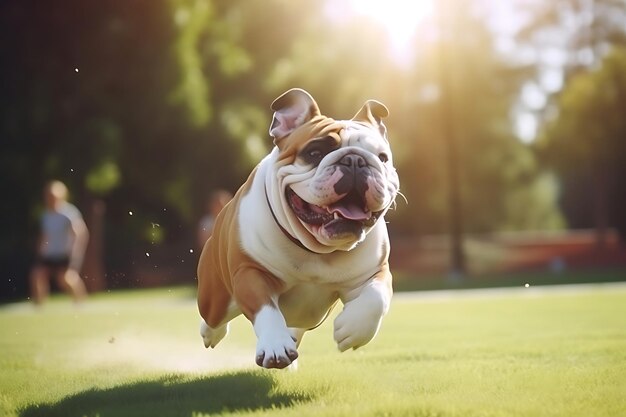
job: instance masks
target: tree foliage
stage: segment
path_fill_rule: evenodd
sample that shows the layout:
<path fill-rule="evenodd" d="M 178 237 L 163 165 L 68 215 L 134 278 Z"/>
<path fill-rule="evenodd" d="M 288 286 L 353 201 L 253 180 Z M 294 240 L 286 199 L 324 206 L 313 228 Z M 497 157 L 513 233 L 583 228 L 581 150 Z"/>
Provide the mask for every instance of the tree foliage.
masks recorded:
<path fill-rule="evenodd" d="M 23 282 L 31 257 L 43 182 L 54 177 L 67 182 L 80 209 L 88 210 L 88 202 L 98 197 L 106 202 L 107 267 L 111 275 L 128 272 L 140 257 L 158 247 L 192 246 L 196 219 L 200 216 L 206 195 L 217 186 L 234 191 L 271 145 L 267 132 L 271 116 L 268 104 L 288 87 L 301 86 L 315 95 L 323 112 L 339 118 L 350 118 L 367 98 L 378 98 L 392 110 L 387 124 L 408 205 L 401 201 L 390 219 L 393 233 L 445 233 L 448 229 L 446 210 L 447 171 L 442 126 L 452 123 L 458 136 L 463 208 L 468 231 L 516 230 L 556 227 L 560 222 L 552 179 L 543 174 L 532 151 L 516 139 L 511 128 L 510 111 L 525 73 L 509 64 L 493 51 L 494 35 L 486 26 L 479 2 L 459 2 L 447 24 L 452 37 L 433 36 L 437 31 L 437 21 L 425 22 L 415 37 L 408 65 L 397 64 L 390 52 L 385 31 L 376 21 L 362 17 L 347 19 L 330 16 L 324 2 L 313 0 L 216 1 L 206 0 L 116 0 L 103 2 L 14 0 L 0 3 L 0 43 L 6 60 L 0 68 L 1 123 L 0 191 L 11 200 L 0 208 L 4 234 L 0 242 L 3 270 Z M 452 114 L 444 114 L 441 104 L 441 72 L 450 71 Z M 447 68 L 438 67 L 441 50 L 447 58 Z M 192 261 L 184 272 L 193 275 Z"/>
<path fill-rule="evenodd" d="M 537 2 L 533 8 L 532 19 L 519 35 L 521 41 L 531 45 L 537 53 L 536 69 L 539 76 L 549 66 L 563 74 L 565 88 L 550 93 L 550 103 L 540 112 L 539 117 L 544 123 L 542 140 L 538 147 L 543 157 L 559 174 L 560 204 L 571 228 L 595 227 L 598 233 L 598 243 L 602 241 L 608 227 L 617 227 L 623 235 L 626 230 L 621 214 L 624 205 L 615 181 L 624 171 L 619 168 L 623 147 L 619 144 L 624 108 L 620 56 L 626 43 L 626 4 L 621 0 L 560 0 L 551 2 Z M 556 55 L 562 55 L 560 62 L 544 58 Z"/>
<path fill-rule="evenodd" d="M 626 209 L 626 200 L 622 191 L 623 186 L 618 179 L 626 177 L 626 118 L 623 113 L 626 108 L 626 48 L 616 48 L 604 58 L 599 68 L 586 72 L 577 74 L 564 89 L 557 102 L 558 116 L 548 124 L 544 133 L 537 146 L 545 160 L 559 172 L 564 184 L 563 197 L 574 226 L 587 227 L 594 225 L 593 206 L 598 200 L 605 205 L 606 213 L 595 213 L 600 216 L 607 216 L 608 224 L 617 227 L 622 233 L 626 232 L 626 224 L 623 214 Z"/>

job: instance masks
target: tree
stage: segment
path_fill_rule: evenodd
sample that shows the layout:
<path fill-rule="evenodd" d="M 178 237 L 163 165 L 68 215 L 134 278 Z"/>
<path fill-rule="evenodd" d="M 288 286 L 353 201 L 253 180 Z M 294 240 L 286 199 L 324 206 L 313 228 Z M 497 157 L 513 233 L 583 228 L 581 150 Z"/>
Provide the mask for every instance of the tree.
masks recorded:
<path fill-rule="evenodd" d="M 28 269 L 32 260 L 38 213 L 42 206 L 41 189 L 46 180 L 57 177 L 68 184 L 74 200 L 88 218 L 94 199 L 103 199 L 107 205 L 105 223 L 107 266 L 111 276 L 122 278 L 115 285 L 128 285 L 127 276 L 133 262 L 160 240 L 172 242 L 193 236 L 193 222 L 212 186 L 234 187 L 245 169 L 238 162 L 241 147 L 224 140 L 224 135 L 207 132 L 207 127 L 190 123 L 189 110 L 175 100 L 180 71 L 172 53 L 178 36 L 171 8 L 163 1 L 115 1 L 95 3 L 69 0 L 53 4 L 26 0 L 2 2 L 0 6 L 0 45 L 6 58 L 0 70 L 3 82 L 0 88 L 1 115 L 0 132 L 3 148 L 0 158 L 0 191 L 11 199 L 0 207 L 3 235 L 0 241 L 0 265 L 11 279 L 11 292 L 23 292 Z M 189 277 L 193 278 L 193 267 L 190 261 Z M 220 156 L 210 162 L 211 154 Z M 159 225 L 157 235 L 153 225 Z"/>
<path fill-rule="evenodd" d="M 470 4 L 459 4 L 455 14 L 444 19 L 457 33 L 451 38 L 440 39 L 431 45 L 422 45 L 416 62 L 432 63 L 416 68 L 411 83 L 415 96 L 404 117 L 414 123 L 405 125 L 403 133 L 415 137 L 411 163 L 403 168 L 409 172 L 411 192 L 405 188 L 406 195 L 418 196 L 422 205 L 411 208 L 410 215 L 416 217 L 415 226 L 427 233 L 439 232 L 446 229 L 444 217 L 446 176 L 442 131 L 442 122 L 454 125 L 458 150 L 462 212 L 464 219 L 464 229 L 469 232 L 490 232 L 499 230 L 542 229 L 559 227 L 561 223 L 555 200 L 555 191 L 544 185 L 548 180 L 541 171 L 531 150 L 514 136 L 510 115 L 521 83 L 527 75 L 527 69 L 509 63 L 496 53 L 494 47 L 494 34 L 490 32 L 479 10 L 472 8 Z M 441 106 L 437 54 L 443 54 L 448 67 L 450 111 L 446 119 L 440 122 L 443 112 Z"/>
<path fill-rule="evenodd" d="M 594 117 L 594 104 L 588 103 L 589 109 L 583 109 L 584 95 L 598 105 L 597 100 L 604 102 L 611 115 L 618 111 L 604 99 L 590 91 L 591 86 L 601 82 L 588 74 L 591 69 L 606 65 L 615 58 L 604 61 L 605 56 L 616 47 L 626 45 L 626 9 L 622 0 L 561 0 L 552 2 L 538 2 L 532 10 L 532 18 L 529 23 L 519 34 L 519 41 L 534 48 L 540 57 L 561 56 L 560 62 L 545 62 L 539 58 L 536 63 L 538 80 L 547 70 L 563 74 L 565 89 L 545 92 L 549 95 L 548 106 L 538 111 L 537 117 L 544 125 L 543 143 L 538 146 L 547 162 L 556 167 L 559 174 L 562 191 L 561 203 L 570 227 L 596 227 L 598 244 L 603 245 L 610 219 L 617 215 L 610 212 L 617 210 L 615 197 L 608 199 L 619 171 L 601 162 L 600 150 L 595 148 L 588 153 L 580 151 L 589 144 L 587 140 L 573 139 L 608 115 L 597 112 Z M 573 135 L 566 150 L 564 139 L 557 139 L 572 121 L 572 114 L 577 114 L 592 124 L 579 131 L 572 130 Z M 591 137 L 603 136 L 597 143 L 606 143 L 610 134 L 592 132 Z M 565 166 L 564 161 L 575 155 L 576 165 Z M 610 85 L 620 81 L 614 80 L 604 80 L 603 85 Z M 565 152 L 560 156 L 556 154 L 557 150 Z M 623 227 L 612 221 L 623 232 Z M 568 115 L 561 115 L 564 110 Z"/>
<path fill-rule="evenodd" d="M 563 178 L 565 209 L 575 227 L 589 226 L 592 220 L 598 235 L 598 242 L 601 246 L 605 242 L 607 227 L 616 226 L 623 236 L 626 231 L 626 222 L 623 215 L 626 209 L 626 201 L 620 179 L 626 177 L 626 122 L 624 114 L 626 107 L 626 48 L 616 48 L 603 59 L 599 68 L 575 75 L 562 92 L 557 102 L 558 116 L 548 124 L 537 146 L 543 158 L 557 170 Z M 575 214 L 582 206 L 583 216 Z"/>
<path fill-rule="evenodd" d="M 437 53 L 440 43 L 426 42 L 417 43 L 421 36 L 428 38 L 434 27 L 426 27 L 416 36 L 415 65 L 410 71 L 399 67 L 391 58 L 382 28 L 364 18 L 344 19 L 335 25 L 319 2 L 299 3 L 274 0 L 264 3 L 244 1 L 232 2 L 215 9 L 214 15 L 239 32 L 232 38 L 238 50 L 250 57 L 251 70 L 243 72 L 234 83 L 213 81 L 212 85 L 222 90 L 213 114 L 233 114 L 217 108 L 228 108 L 232 102 L 254 108 L 267 119 L 267 103 L 287 88 L 301 86 L 312 92 L 325 112 L 340 117 L 351 118 L 354 105 L 368 98 L 379 98 L 391 107 L 390 137 L 397 152 L 397 164 L 403 178 L 403 191 L 411 202 L 407 208 L 401 203 L 390 227 L 406 232 L 439 233 L 447 230 L 445 207 L 446 172 L 442 165 L 443 153 L 440 118 Z M 458 3 L 459 30 L 464 34 L 444 46 L 451 63 L 455 117 L 442 123 L 454 123 L 461 132 L 461 167 L 468 231 L 490 231 L 502 229 L 531 229 L 560 226 L 560 218 L 555 206 L 555 189 L 545 184 L 551 181 L 540 173 L 532 151 L 517 140 L 511 128 L 510 112 L 525 70 L 507 65 L 493 50 L 493 36 L 472 4 Z M 196 35 L 200 39 L 210 39 L 215 29 L 208 27 Z M 205 65 L 202 72 L 206 78 L 220 72 Z M 422 100 L 434 90 L 434 98 Z M 195 50 L 203 50 L 202 44 L 195 44 Z M 258 130 L 268 128 L 262 123 Z"/>

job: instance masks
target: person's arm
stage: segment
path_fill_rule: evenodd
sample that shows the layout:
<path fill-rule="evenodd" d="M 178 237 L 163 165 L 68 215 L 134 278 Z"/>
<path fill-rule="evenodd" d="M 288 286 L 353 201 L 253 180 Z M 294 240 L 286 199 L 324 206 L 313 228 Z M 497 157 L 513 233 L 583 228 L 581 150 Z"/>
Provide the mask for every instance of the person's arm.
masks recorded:
<path fill-rule="evenodd" d="M 89 237 L 89 233 L 86 225 L 84 221 L 81 217 L 75 217 L 71 223 L 71 227 L 74 234 L 74 237 L 72 249 L 70 257 L 70 268 L 79 271 L 82 265 L 83 260 Z"/>

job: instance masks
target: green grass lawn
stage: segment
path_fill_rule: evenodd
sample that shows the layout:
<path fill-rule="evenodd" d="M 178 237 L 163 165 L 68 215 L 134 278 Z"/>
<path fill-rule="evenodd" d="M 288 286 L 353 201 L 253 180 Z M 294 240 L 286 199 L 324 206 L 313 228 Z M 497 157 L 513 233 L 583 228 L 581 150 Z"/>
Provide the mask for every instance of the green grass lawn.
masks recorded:
<path fill-rule="evenodd" d="M 25 303 L 0 305 L 0 416 L 57 416 L 70 417 L 254 415 L 297 416 L 626 416 L 626 285 L 570 292 L 522 290 L 487 295 L 397 296 L 377 338 L 363 349 L 339 354 L 332 339 L 332 320 L 305 336 L 300 352 L 300 369 L 296 372 L 259 369 L 254 364 L 255 339 L 250 324 L 242 317 L 235 321 L 230 335 L 214 350 L 205 350 L 198 335 L 198 321 L 192 289 L 179 289 L 123 292 L 97 295 L 78 309 L 66 298 L 56 297 L 40 311 Z"/>

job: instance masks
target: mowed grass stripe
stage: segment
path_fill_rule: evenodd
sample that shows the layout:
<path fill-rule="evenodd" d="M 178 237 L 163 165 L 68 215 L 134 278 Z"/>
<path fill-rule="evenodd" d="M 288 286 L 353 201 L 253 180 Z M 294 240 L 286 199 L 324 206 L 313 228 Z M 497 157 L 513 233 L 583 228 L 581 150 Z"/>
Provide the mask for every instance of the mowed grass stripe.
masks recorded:
<path fill-rule="evenodd" d="M 192 289 L 137 291 L 98 295 L 80 308 L 73 307 L 66 298 L 57 298 L 38 311 L 28 304 L 0 306 L 0 416 L 206 416 L 210 415 L 339 416 L 623 416 L 626 409 L 626 289 L 623 285 L 574 291 L 505 292 L 484 297 L 396 297 L 377 338 L 363 349 L 339 354 L 332 339 L 332 319 L 306 336 L 300 349 L 300 367 L 297 372 L 260 370 L 254 364 L 255 337 L 247 320 L 240 318 L 233 323 L 230 335 L 214 350 L 205 350 L 198 335 L 198 319 Z"/>

